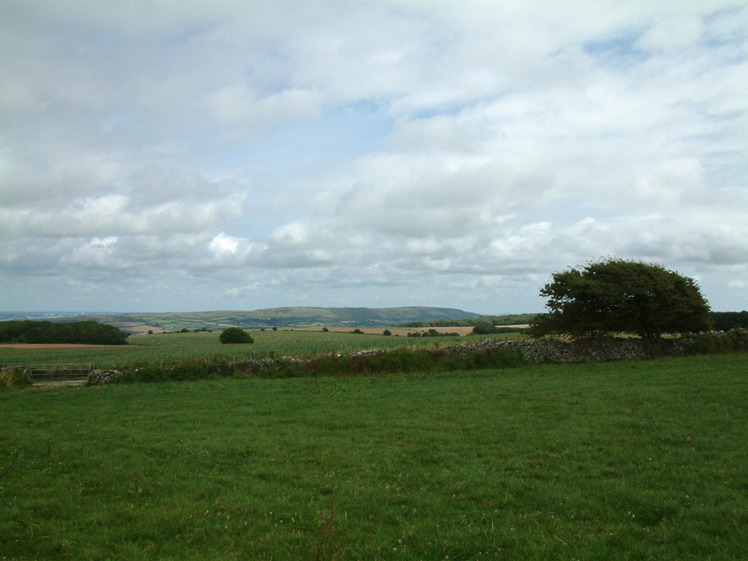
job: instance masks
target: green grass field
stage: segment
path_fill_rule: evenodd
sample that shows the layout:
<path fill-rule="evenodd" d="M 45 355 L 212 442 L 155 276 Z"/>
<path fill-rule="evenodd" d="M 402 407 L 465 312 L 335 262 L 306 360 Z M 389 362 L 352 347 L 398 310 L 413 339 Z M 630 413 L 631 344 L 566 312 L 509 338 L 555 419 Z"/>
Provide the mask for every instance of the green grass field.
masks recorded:
<path fill-rule="evenodd" d="M 224 345 L 219 343 L 219 332 L 178 333 L 151 335 L 138 335 L 129 337 L 128 345 L 108 347 L 64 348 L 16 348 L 0 347 L 0 364 L 73 363 L 93 363 L 100 368 L 118 368 L 124 365 L 172 363 L 188 360 L 208 360 L 213 357 L 225 357 L 237 360 L 246 360 L 251 356 L 257 359 L 286 356 L 306 358 L 334 353 L 348 353 L 366 349 L 405 347 L 426 347 L 454 345 L 455 343 L 482 339 L 486 336 L 417 338 L 315 331 L 268 330 L 250 332 L 255 343 L 246 345 Z M 518 337 L 517 333 L 492 337 Z"/>
<path fill-rule="evenodd" d="M 624 363 L 531 366 L 514 369 L 409 376 L 223 380 L 178 383 L 0 391 L 0 560 L 341 559 L 632 559 L 743 559 L 748 546 L 748 353 Z"/>

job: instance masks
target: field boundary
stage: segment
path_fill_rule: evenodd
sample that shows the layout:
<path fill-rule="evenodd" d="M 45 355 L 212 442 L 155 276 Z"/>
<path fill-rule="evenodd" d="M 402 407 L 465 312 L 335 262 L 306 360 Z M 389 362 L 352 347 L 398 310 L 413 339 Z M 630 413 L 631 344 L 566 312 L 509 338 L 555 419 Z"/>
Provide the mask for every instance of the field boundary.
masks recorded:
<path fill-rule="evenodd" d="M 42 379 L 61 378 L 66 379 L 87 377 L 93 371 L 95 367 L 93 363 L 50 363 L 46 364 L 10 364 L 3 366 L 7 368 L 16 368 L 24 370 L 29 376 L 32 381 L 35 379 Z"/>

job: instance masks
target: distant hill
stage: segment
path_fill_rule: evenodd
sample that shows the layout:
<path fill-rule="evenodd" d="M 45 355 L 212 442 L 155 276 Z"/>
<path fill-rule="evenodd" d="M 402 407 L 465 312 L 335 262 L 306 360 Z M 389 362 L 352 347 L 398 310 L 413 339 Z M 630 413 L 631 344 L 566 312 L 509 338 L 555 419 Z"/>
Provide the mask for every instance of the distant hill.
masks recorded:
<path fill-rule="evenodd" d="M 282 307 L 247 311 L 223 311 L 172 313 L 135 313 L 86 316 L 86 319 L 108 324 L 130 333 L 143 333 L 149 330 L 158 331 L 178 331 L 184 329 L 192 330 L 199 329 L 220 330 L 234 326 L 245 329 L 276 328 L 347 327 L 389 327 L 411 322 L 427 322 L 471 319 L 480 315 L 457 309 L 426 307 L 367 308 Z M 65 318 L 57 321 L 78 321 L 80 318 Z"/>

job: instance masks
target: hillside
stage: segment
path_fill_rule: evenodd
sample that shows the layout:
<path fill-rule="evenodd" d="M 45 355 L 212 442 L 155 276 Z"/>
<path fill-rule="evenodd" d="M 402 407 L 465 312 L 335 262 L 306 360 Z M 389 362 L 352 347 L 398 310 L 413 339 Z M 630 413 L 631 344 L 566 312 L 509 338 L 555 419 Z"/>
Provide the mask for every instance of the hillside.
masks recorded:
<path fill-rule="evenodd" d="M 178 331 L 184 329 L 194 330 L 198 329 L 221 330 L 231 326 L 237 326 L 245 329 L 305 327 L 388 327 L 410 322 L 429 322 L 447 320 L 460 320 L 478 317 L 477 314 L 449 308 L 418 307 L 375 308 L 282 307 L 247 311 L 211 311 L 207 312 L 122 314 L 87 316 L 88 319 L 112 325 L 130 333 L 139 333 L 149 331 Z M 59 321 L 76 321 L 80 318 L 67 318 Z"/>

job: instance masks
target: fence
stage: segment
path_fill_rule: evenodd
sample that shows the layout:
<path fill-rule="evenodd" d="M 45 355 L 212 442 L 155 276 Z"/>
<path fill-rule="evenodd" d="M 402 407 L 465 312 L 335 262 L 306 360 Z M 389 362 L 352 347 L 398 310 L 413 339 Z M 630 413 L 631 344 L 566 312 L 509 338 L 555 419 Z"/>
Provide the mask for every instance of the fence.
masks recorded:
<path fill-rule="evenodd" d="M 71 363 L 69 364 L 18 364 L 6 365 L 6 367 L 19 368 L 28 373 L 31 379 L 41 379 L 58 378 L 63 379 L 87 377 L 94 368 L 93 363 Z"/>

